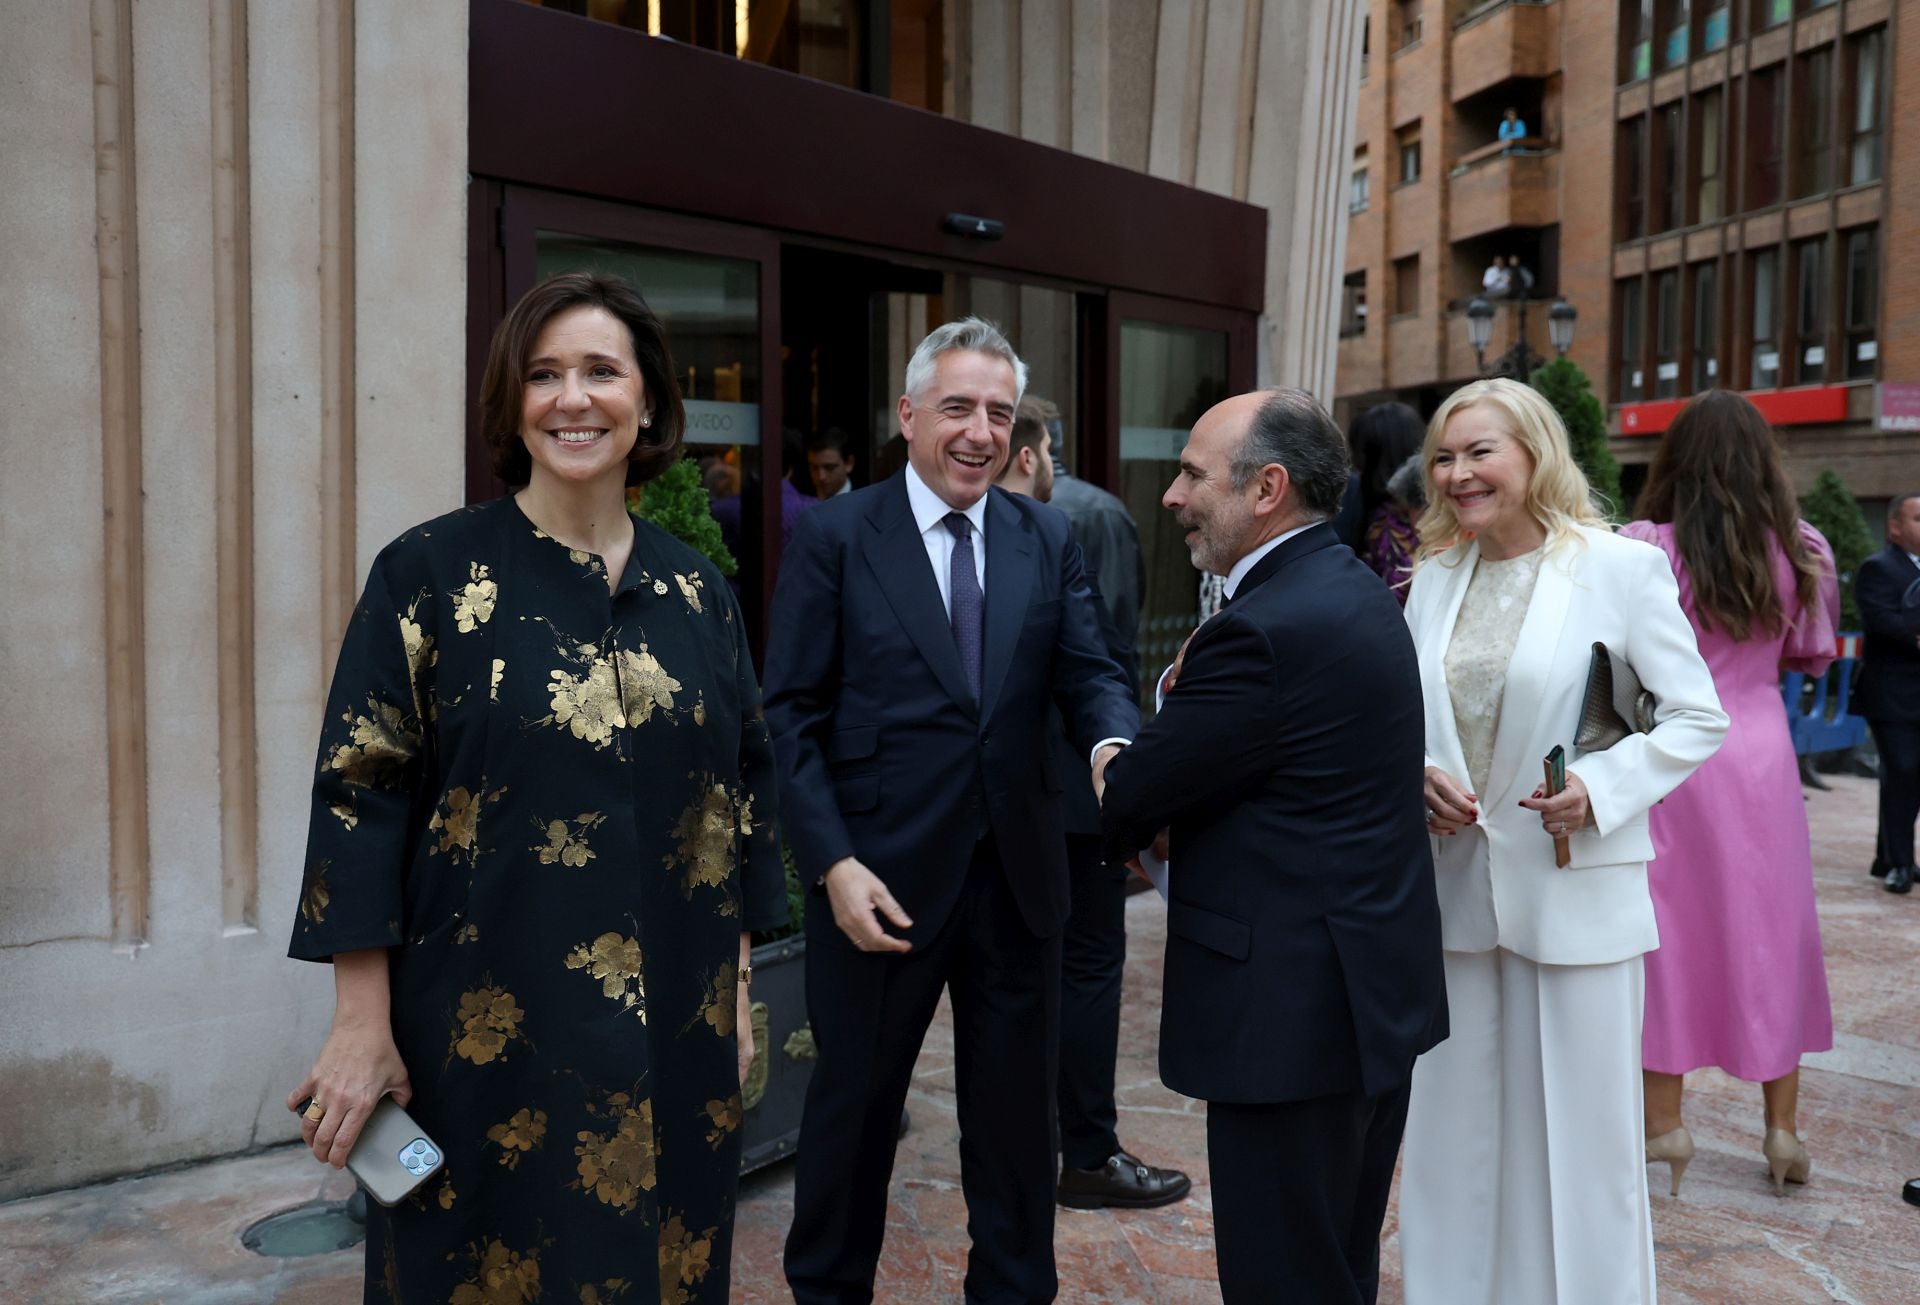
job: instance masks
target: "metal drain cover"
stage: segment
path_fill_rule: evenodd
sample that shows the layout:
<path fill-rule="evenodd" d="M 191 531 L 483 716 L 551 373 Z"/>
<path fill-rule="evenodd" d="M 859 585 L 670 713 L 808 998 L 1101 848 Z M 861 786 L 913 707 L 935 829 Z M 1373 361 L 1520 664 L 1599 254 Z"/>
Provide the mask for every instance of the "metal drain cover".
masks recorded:
<path fill-rule="evenodd" d="M 241 1236 L 244 1247 L 258 1254 L 274 1257 L 296 1257 L 328 1253 L 354 1246 L 364 1239 L 365 1227 L 350 1214 L 347 1202 L 316 1201 L 269 1216 L 248 1227 Z"/>

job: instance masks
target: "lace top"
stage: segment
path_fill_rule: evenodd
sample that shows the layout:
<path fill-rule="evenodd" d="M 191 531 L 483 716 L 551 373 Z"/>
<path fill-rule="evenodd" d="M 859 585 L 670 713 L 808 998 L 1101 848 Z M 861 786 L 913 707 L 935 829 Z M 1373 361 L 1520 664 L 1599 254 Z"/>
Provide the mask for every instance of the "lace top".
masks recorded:
<path fill-rule="evenodd" d="M 1466 780 L 1472 792 L 1485 795 L 1510 659 L 1526 616 L 1544 553 L 1543 548 L 1505 560 L 1479 559 L 1463 600 L 1444 661 L 1447 685 L 1468 770 Z"/>

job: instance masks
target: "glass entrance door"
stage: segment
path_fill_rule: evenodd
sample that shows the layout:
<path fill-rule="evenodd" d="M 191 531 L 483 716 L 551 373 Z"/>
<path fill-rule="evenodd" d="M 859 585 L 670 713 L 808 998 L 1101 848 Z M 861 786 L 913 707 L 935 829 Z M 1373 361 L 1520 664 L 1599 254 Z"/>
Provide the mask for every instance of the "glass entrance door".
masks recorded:
<path fill-rule="evenodd" d="M 1134 518 L 1141 541 L 1145 581 L 1138 636 L 1142 710 L 1152 711 L 1154 683 L 1201 619 L 1203 575 L 1195 569 L 1181 528 L 1160 501 L 1178 470 L 1179 456 L 1192 426 L 1214 403 L 1254 388 L 1254 351 L 1251 315 L 1117 293 L 1107 303 L 1109 429 L 1113 486 Z"/>

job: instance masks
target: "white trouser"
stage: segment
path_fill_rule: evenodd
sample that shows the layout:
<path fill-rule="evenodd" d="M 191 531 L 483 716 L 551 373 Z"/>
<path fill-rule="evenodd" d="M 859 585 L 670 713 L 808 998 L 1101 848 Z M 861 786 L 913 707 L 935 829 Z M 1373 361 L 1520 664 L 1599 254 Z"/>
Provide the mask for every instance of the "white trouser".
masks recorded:
<path fill-rule="evenodd" d="M 1652 1305 L 1655 1299 L 1653 1250 L 1644 1151 L 1641 1046 L 1644 981 L 1642 960 L 1587 966 L 1540 965 L 1503 950 L 1444 954 L 1451 1036 L 1416 1062 L 1405 1138 L 1399 1221 L 1406 1305 Z"/>

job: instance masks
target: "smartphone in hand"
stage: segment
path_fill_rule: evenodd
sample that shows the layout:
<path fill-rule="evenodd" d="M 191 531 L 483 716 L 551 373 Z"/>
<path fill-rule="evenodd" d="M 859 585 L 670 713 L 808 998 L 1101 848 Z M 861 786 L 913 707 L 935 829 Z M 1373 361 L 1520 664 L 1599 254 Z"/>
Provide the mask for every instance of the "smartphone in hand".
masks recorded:
<path fill-rule="evenodd" d="M 1566 768 L 1564 747 L 1556 744 L 1543 760 L 1545 777 L 1543 791 L 1546 796 L 1554 796 L 1564 791 L 1566 784 Z M 1567 868 L 1570 863 L 1570 845 L 1568 837 L 1564 834 L 1553 836 L 1556 868 Z"/>
<path fill-rule="evenodd" d="M 346 1166 L 372 1198 L 388 1208 L 399 1203 L 445 1166 L 444 1153 L 391 1097 L 381 1097 L 349 1153 Z"/>

